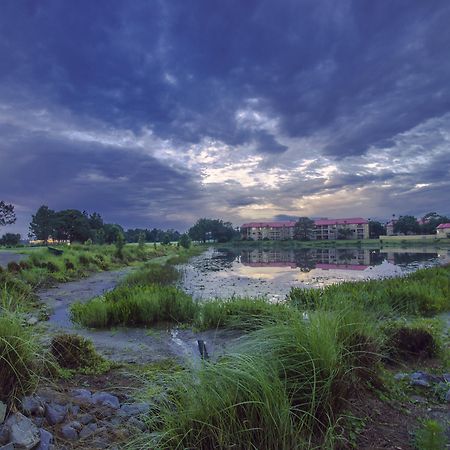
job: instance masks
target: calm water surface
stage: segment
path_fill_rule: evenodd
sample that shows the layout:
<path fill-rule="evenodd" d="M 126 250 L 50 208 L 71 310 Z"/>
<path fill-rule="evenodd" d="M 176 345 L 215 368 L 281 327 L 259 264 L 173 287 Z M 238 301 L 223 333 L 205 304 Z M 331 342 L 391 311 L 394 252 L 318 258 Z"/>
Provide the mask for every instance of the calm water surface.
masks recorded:
<path fill-rule="evenodd" d="M 249 248 L 229 249 L 210 248 L 207 252 L 193 259 L 190 263 L 180 266 L 182 274 L 181 288 L 198 299 L 227 298 L 234 296 L 246 296 L 257 297 L 262 296 L 275 300 L 284 298 L 292 286 L 318 287 L 349 280 L 354 281 L 399 276 L 421 268 L 444 264 L 450 262 L 450 250 L 399 248 L 386 250 L 353 248 L 301 249 L 253 247 Z"/>

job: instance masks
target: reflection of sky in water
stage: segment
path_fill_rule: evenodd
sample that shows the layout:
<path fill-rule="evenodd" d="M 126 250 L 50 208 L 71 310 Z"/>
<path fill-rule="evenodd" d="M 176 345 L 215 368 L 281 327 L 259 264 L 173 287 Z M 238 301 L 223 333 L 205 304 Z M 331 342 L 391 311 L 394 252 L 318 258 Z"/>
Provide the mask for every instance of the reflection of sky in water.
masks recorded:
<path fill-rule="evenodd" d="M 204 299 L 217 297 L 226 298 L 233 296 L 262 296 L 273 299 L 283 299 L 293 285 L 307 288 L 324 286 L 345 281 L 357 281 L 397 276 L 425 267 L 441 264 L 450 261 L 449 252 L 437 253 L 429 249 L 411 250 L 407 252 L 403 249 L 390 252 L 365 249 L 312 249 L 308 250 L 282 249 L 271 249 L 267 251 L 253 248 L 247 249 L 219 251 L 211 249 L 181 267 L 182 277 L 181 287 L 195 297 Z"/>

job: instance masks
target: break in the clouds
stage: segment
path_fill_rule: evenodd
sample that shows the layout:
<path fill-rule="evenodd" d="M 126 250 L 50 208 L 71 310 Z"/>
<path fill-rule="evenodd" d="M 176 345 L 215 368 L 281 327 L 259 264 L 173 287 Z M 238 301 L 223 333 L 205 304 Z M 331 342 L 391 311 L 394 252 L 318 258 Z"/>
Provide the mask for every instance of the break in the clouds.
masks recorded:
<path fill-rule="evenodd" d="M 200 216 L 220 217 L 235 222 L 303 215 L 388 217 L 392 214 L 419 214 L 434 210 L 449 214 L 450 170 L 450 5 L 447 0 L 353 1 L 312 0 L 254 1 L 115 1 L 3 0 L 0 9 L 0 199 L 16 204 L 21 232 L 25 230 L 31 213 L 44 203 L 55 209 L 74 208 L 99 211 L 109 220 L 128 226 L 171 226 L 183 229 Z"/>

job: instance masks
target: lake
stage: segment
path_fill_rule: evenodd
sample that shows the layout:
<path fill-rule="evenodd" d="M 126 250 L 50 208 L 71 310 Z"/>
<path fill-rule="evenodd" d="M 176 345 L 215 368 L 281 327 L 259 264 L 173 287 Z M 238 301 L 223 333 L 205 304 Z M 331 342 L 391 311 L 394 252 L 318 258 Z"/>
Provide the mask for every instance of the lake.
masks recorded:
<path fill-rule="evenodd" d="M 237 296 L 266 297 L 272 300 L 283 300 L 292 286 L 305 287 L 320 287 L 345 281 L 355 281 L 400 276 L 418 269 L 444 264 L 450 262 L 450 249 L 416 248 L 375 249 L 361 248 L 266 248 L 261 247 L 230 249 L 211 248 L 199 256 L 194 258 L 187 264 L 179 266 L 182 276 L 180 287 L 197 299 L 226 298 Z"/>

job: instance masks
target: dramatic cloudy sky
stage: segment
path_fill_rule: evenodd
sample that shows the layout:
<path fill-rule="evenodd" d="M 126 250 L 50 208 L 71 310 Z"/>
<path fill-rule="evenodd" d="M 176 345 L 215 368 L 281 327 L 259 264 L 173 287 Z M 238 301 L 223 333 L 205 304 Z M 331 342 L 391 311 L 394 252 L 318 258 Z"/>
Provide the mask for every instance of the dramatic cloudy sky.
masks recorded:
<path fill-rule="evenodd" d="M 0 9 L 0 199 L 16 204 L 19 219 L 15 228 L 25 234 L 31 213 L 44 203 L 55 209 L 74 208 L 100 212 L 107 220 L 129 226 L 186 228 L 200 216 L 223 218 L 237 224 L 254 219 L 269 219 L 303 215 L 316 217 L 357 216 L 387 218 L 394 214 L 450 213 L 450 2 L 446 0 L 99 0 L 1 0 Z"/>

